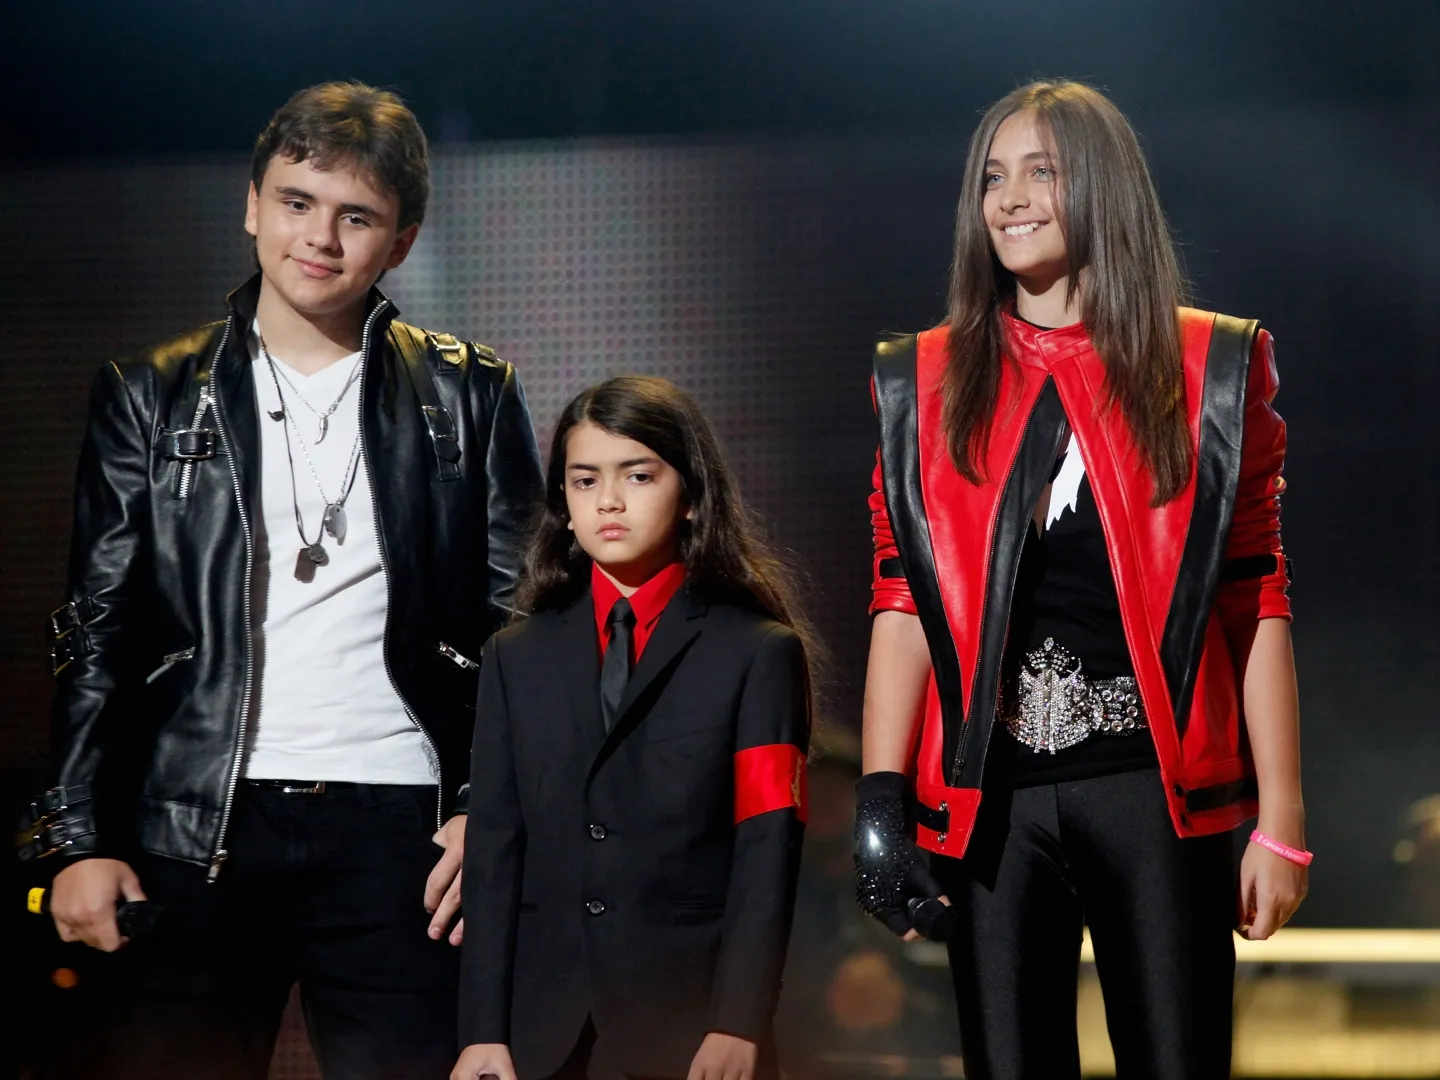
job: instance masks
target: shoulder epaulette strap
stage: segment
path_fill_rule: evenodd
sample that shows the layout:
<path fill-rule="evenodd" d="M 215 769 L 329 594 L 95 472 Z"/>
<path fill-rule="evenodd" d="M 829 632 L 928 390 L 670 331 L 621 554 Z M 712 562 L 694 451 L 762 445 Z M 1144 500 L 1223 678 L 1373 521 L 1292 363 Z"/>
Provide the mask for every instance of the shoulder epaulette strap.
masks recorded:
<path fill-rule="evenodd" d="M 450 335 L 431 332 L 397 321 L 391 324 L 392 338 L 406 366 L 419 401 L 434 453 L 439 478 L 444 481 L 459 480 L 461 451 L 455 417 L 460 391 L 455 376 L 462 374 L 469 358 L 467 346 Z"/>

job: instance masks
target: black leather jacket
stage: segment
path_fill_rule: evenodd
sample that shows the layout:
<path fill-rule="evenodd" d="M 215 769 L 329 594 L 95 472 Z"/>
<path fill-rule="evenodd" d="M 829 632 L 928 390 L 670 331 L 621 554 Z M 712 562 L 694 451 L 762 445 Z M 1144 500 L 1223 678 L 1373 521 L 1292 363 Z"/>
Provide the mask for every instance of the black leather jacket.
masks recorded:
<path fill-rule="evenodd" d="M 39 801 L 33 854 L 126 856 L 136 848 L 195 863 L 220 866 L 256 676 L 250 629 L 260 464 L 257 406 L 245 340 L 258 296 L 258 276 L 230 296 L 228 317 L 132 359 L 105 365 L 94 384 L 78 475 L 68 586 L 70 601 L 52 618 L 58 685 L 51 716 L 57 786 Z M 437 755 L 441 776 L 437 821 L 462 809 L 474 717 L 475 666 L 486 638 L 507 620 L 520 565 L 525 524 L 542 491 L 540 458 L 516 370 L 485 348 L 431 335 L 395 320 L 395 307 L 375 289 L 364 334 L 362 461 L 371 482 L 389 598 L 384 654 L 391 680 Z"/>

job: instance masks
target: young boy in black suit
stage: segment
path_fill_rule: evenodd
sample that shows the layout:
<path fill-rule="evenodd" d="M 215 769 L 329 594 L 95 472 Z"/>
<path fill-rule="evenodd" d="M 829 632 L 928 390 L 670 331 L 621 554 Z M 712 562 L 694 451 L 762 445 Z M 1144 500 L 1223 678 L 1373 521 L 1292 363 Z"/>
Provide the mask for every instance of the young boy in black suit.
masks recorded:
<path fill-rule="evenodd" d="M 669 382 L 653 378 L 616 378 L 584 392 L 565 409 L 554 436 L 543 519 L 529 550 L 519 607 L 531 615 L 490 640 L 482 666 L 462 890 L 466 916 L 459 1029 L 462 1051 L 451 1080 L 642 1076 L 729 1080 L 776 1075 L 772 1027 L 790 928 L 806 807 L 805 772 L 810 706 L 806 626 L 798 615 L 789 581 L 758 539 L 709 426 L 695 404 Z"/>

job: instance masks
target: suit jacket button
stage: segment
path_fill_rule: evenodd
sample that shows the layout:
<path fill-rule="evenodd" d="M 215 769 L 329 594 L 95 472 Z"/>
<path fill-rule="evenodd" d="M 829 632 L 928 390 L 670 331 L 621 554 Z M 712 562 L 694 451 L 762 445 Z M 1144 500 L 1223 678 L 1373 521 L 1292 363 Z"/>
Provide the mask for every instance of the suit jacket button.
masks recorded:
<path fill-rule="evenodd" d="M 605 839 L 607 835 L 607 829 L 601 824 L 597 823 L 589 826 L 589 835 L 592 840 L 597 841 L 601 841 Z"/>
<path fill-rule="evenodd" d="M 593 899 L 586 904 L 586 910 L 593 916 L 598 916 L 604 913 L 606 909 L 605 905 L 601 900 Z"/>

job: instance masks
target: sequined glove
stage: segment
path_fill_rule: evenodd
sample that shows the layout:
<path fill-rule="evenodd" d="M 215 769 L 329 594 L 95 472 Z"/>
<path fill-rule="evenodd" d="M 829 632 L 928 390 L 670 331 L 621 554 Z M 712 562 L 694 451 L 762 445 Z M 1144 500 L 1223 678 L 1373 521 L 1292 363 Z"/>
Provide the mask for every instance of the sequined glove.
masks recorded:
<path fill-rule="evenodd" d="M 914 928 L 927 937 L 940 941 L 948 937 L 954 921 L 953 912 L 938 899 L 944 891 L 930 872 L 916 844 L 909 780 L 903 773 L 877 772 L 864 775 L 856 783 L 855 863 L 857 879 L 857 900 L 863 909 L 901 937 Z"/>

